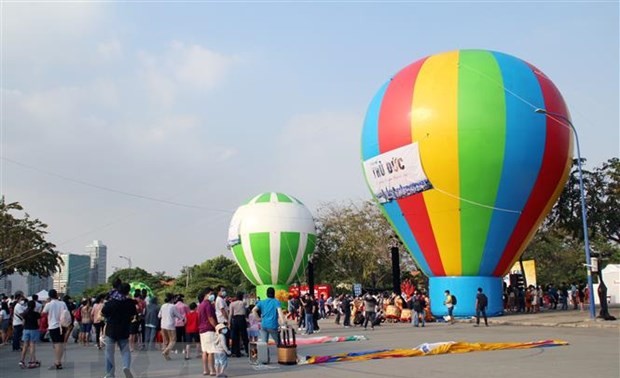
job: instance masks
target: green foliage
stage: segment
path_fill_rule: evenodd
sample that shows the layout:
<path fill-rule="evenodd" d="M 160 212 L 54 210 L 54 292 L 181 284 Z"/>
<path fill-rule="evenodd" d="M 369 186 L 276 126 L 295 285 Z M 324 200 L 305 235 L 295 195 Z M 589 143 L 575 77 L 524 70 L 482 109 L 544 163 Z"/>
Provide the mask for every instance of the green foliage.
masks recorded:
<path fill-rule="evenodd" d="M 112 285 L 117 278 L 124 282 L 130 283 L 134 281 L 140 282 L 144 283 L 154 290 L 161 288 L 162 284 L 159 278 L 141 268 L 128 268 L 126 269 L 121 269 L 114 272 L 108 279 L 108 284 Z"/>
<path fill-rule="evenodd" d="M 105 294 L 109 292 L 111 289 L 111 285 L 109 284 L 100 284 L 100 285 L 90 288 L 86 289 L 82 294 L 82 297 L 87 298 L 92 298 L 96 297 L 101 294 Z"/>
<path fill-rule="evenodd" d="M 181 293 L 185 294 L 187 298 L 195 298 L 199 293 L 207 287 L 216 288 L 224 286 L 232 296 L 238 291 L 248 292 L 253 289 L 253 285 L 245 277 L 235 261 L 224 256 L 219 256 L 215 258 L 207 260 L 201 264 L 190 267 L 185 267 L 172 286 L 164 289 L 163 292 Z"/>
<path fill-rule="evenodd" d="M 54 244 L 45 240 L 47 225 L 37 219 L 31 218 L 27 212 L 22 216 L 15 214 L 23 211 L 23 207 L 18 202 L 6 203 L 4 196 L 0 200 L 0 277 L 14 273 L 29 274 L 42 277 L 48 277 L 59 270 L 62 260 Z"/>
<path fill-rule="evenodd" d="M 601 237 L 616 244 L 620 243 L 620 193 L 620 159 L 613 158 L 591 171 L 582 168 L 589 234 L 590 238 Z M 570 237 L 583 239 L 582 211 L 577 160 L 575 160 L 567 183 L 560 197 L 545 221 L 544 226 L 548 228 L 559 227 L 566 231 Z M 584 159 L 581 166 L 585 165 Z"/>
<path fill-rule="evenodd" d="M 523 255 L 523 259 L 536 259 L 537 283 L 545 284 L 563 282 L 582 282 L 586 281 L 585 256 L 580 189 L 576 159 L 567 183 L 561 195 Z M 583 169 L 584 188 L 586 195 L 586 206 L 591 255 L 600 259 L 599 265 L 602 270 L 608 263 L 620 263 L 620 257 L 620 179 L 620 159 L 614 157 L 591 171 Z"/>
<path fill-rule="evenodd" d="M 327 204 L 318 210 L 317 225 L 317 246 L 314 257 L 315 265 L 315 282 L 328 283 L 335 287 L 340 283 L 360 283 L 365 287 L 391 288 L 392 284 L 390 244 L 397 241 L 389 224 L 375 204 L 369 201 L 358 204 L 351 203 L 344 205 Z M 404 247 L 400 244 L 401 260 L 401 270 L 410 271 L 414 268 L 413 261 Z"/>
<path fill-rule="evenodd" d="M 527 260 L 531 259 L 535 260 L 536 268 L 537 284 L 542 285 L 554 284 L 558 285 L 563 282 L 585 282 L 586 276 L 586 271 L 583 265 L 585 262 L 583 244 L 577 240 L 568 236 L 565 230 L 555 229 L 538 232 L 523 254 L 523 259 Z"/>

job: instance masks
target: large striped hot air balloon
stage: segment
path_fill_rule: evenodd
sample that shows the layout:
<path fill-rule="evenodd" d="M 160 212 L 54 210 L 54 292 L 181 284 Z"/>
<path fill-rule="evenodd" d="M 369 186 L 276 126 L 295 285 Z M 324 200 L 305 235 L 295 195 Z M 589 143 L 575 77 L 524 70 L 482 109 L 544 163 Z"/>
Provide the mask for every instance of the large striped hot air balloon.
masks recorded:
<path fill-rule="evenodd" d="M 568 110 L 559 91 L 545 75 L 527 62 L 503 53 L 483 50 L 460 50 L 429 56 L 406 67 L 382 86 L 369 106 L 362 133 L 362 158 L 367 181 L 383 212 L 419 266 L 430 278 L 431 311 L 437 315 L 445 314 L 444 291 L 449 290 L 459 298 L 454 315 L 468 316 L 474 314 L 475 291 L 481 286 L 489 299 L 489 314 L 502 313 L 502 278 L 519 257 L 563 189 L 572 161 L 572 130 L 554 119 L 534 112 L 537 107 L 569 118 Z"/>
<path fill-rule="evenodd" d="M 257 287 L 257 296 L 265 299 L 267 287 L 274 287 L 277 299 L 286 301 L 288 294 L 288 285 L 295 281 L 299 282 L 304 277 L 304 273 L 309 257 L 314 251 L 316 240 L 316 230 L 313 218 L 310 212 L 298 199 L 286 194 L 270 192 L 257 195 L 236 210 L 231 221 L 229 231 L 228 244 L 232 251 L 235 259 L 246 277 Z"/>

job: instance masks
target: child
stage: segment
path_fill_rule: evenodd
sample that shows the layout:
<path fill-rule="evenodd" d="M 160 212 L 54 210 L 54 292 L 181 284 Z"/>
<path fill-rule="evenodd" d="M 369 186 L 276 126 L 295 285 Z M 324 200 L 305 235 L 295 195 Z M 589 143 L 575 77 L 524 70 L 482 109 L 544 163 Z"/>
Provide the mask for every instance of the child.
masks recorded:
<path fill-rule="evenodd" d="M 248 309 L 248 333 L 249 341 L 254 342 L 258 340 L 260 326 L 260 322 L 257 318 L 252 311 L 254 307 L 254 305 L 250 305 Z"/>
<path fill-rule="evenodd" d="M 224 374 L 224 372 L 228 364 L 228 357 L 231 353 L 227 346 L 226 335 L 228 329 L 225 324 L 218 324 L 216 327 L 216 335 L 214 359 L 215 361 L 216 376 L 224 378 L 228 376 Z"/>
<path fill-rule="evenodd" d="M 190 312 L 186 314 L 186 323 L 185 327 L 186 337 L 185 360 L 190 360 L 190 351 L 192 343 L 195 343 L 197 351 L 200 352 L 200 340 L 199 336 L 198 327 L 199 317 L 198 319 L 197 304 L 193 301 L 189 306 Z M 203 355 L 199 352 L 198 357 L 200 357 Z"/>

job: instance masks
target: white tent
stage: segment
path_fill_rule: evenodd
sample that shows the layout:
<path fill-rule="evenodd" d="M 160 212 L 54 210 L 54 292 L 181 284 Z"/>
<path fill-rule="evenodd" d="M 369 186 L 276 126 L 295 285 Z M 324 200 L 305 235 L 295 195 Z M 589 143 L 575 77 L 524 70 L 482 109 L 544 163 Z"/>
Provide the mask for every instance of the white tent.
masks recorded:
<path fill-rule="evenodd" d="M 608 304 L 620 304 L 620 264 L 609 264 L 601 271 L 603 279 L 607 288 L 607 300 Z M 598 283 L 594 285 L 594 289 L 595 293 L 598 293 L 598 288 L 599 284 Z M 596 303 L 599 303 L 598 295 L 595 295 Z"/>
<path fill-rule="evenodd" d="M 42 290 L 39 292 L 35 294 L 38 296 L 39 301 L 45 301 L 49 298 L 48 291 L 46 290 Z"/>

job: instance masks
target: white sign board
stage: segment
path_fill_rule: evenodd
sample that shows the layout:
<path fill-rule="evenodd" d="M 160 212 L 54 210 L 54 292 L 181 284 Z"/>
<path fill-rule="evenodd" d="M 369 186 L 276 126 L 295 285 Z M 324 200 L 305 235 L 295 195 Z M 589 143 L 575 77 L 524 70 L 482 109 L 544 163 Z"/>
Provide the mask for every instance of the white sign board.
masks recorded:
<path fill-rule="evenodd" d="M 384 203 L 416 194 L 432 188 L 431 184 L 424 172 L 421 164 L 419 152 L 418 143 L 416 142 L 390 151 L 364 161 L 364 167 L 368 183 L 373 193 L 380 203 Z"/>
<path fill-rule="evenodd" d="M 354 295 L 356 296 L 360 296 L 362 292 L 362 284 L 358 283 L 356 283 L 353 285 Z"/>

